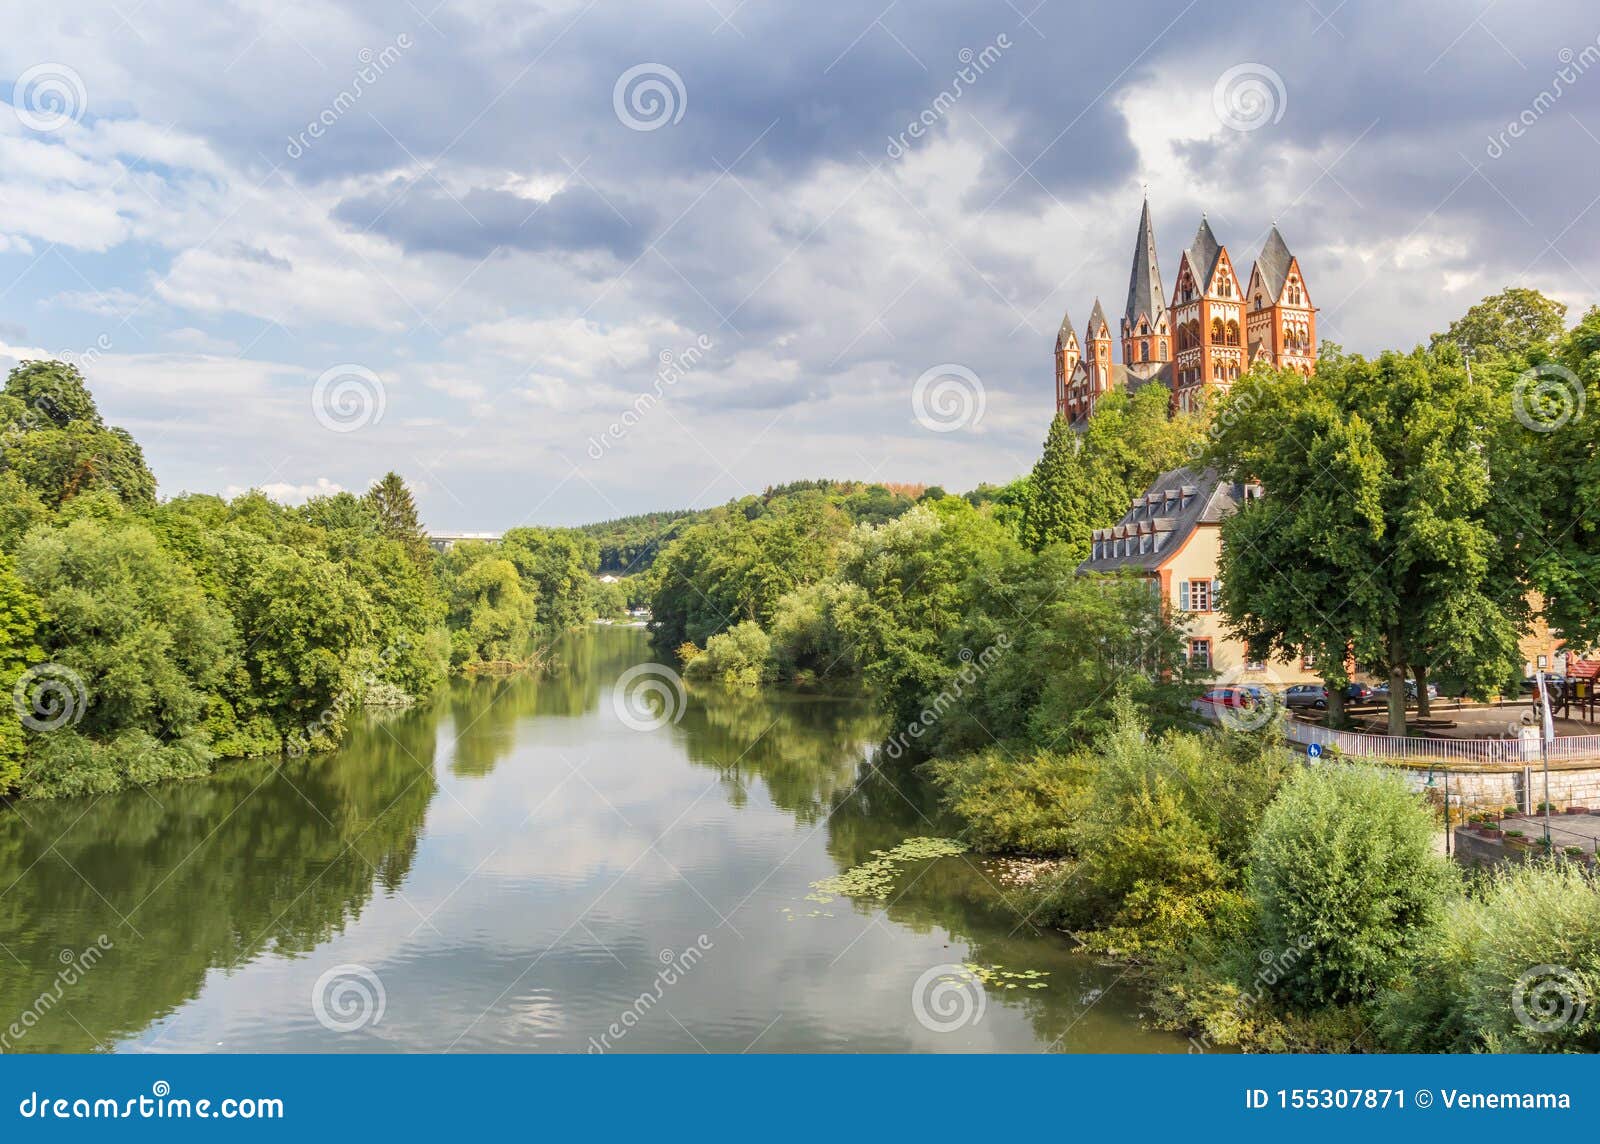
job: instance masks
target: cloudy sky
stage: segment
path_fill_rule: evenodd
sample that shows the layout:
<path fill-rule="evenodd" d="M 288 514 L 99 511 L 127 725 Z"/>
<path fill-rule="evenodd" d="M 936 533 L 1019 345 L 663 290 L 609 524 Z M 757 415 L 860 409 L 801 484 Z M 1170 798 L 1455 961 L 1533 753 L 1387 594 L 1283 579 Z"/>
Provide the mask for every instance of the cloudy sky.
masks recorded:
<path fill-rule="evenodd" d="M 953 489 L 1012 478 L 1031 465 L 1052 411 L 1051 342 L 1065 308 L 1081 329 L 1096 295 L 1121 312 L 1142 187 L 1150 196 L 1167 290 L 1203 210 L 1243 271 L 1275 218 L 1305 269 L 1324 335 L 1360 352 L 1413 345 L 1501 286 L 1530 284 L 1582 309 L 1600 296 L 1600 17 L 1591 0 L 1171 2 L 826 3 L 815 0 L 80 0 L 10 12 L 0 27 L 0 302 L 0 360 L 54 355 L 80 362 L 107 416 L 142 440 L 165 493 L 265 488 L 283 500 L 365 484 L 392 467 L 414 482 L 428 525 L 439 531 L 586 520 L 727 499 L 785 479 L 825 476 L 937 482 Z"/>

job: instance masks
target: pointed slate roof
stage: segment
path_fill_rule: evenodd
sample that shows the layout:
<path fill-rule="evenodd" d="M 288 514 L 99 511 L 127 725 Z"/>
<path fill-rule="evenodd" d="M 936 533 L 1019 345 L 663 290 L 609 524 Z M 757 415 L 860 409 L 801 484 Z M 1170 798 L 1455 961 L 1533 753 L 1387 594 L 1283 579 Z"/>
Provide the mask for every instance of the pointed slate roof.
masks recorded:
<path fill-rule="evenodd" d="M 1070 338 L 1075 336 L 1070 317 L 1070 313 L 1064 312 L 1062 320 L 1058 329 L 1057 346 L 1064 346 Z"/>
<path fill-rule="evenodd" d="M 1104 325 L 1107 331 L 1107 336 L 1110 337 L 1110 325 L 1106 318 L 1100 299 L 1096 297 L 1087 328 L 1087 340 L 1093 340 L 1095 336 L 1095 331 L 1099 326 Z"/>
<path fill-rule="evenodd" d="M 1142 209 L 1133 260 L 1125 313 L 1125 317 L 1130 327 L 1135 325 L 1142 312 L 1154 326 L 1166 309 L 1157 259 L 1156 245 L 1147 198 Z"/>
<path fill-rule="evenodd" d="M 1276 302 L 1281 294 L 1294 256 L 1274 223 L 1256 263 L 1272 301 Z"/>
<path fill-rule="evenodd" d="M 1222 248 L 1211 229 L 1205 215 L 1187 252 L 1191 268 L 1196 277 L 1198 290 L 1203 294 L 1208 288 Z"/>

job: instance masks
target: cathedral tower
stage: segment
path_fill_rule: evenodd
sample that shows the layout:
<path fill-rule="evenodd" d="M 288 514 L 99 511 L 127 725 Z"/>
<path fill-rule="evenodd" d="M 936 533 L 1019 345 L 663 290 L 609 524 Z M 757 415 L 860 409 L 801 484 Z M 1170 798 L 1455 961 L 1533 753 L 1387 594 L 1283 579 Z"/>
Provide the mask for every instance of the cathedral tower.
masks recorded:
<path fill-rule="evenodd" d="M 1084 346 L 1090 382 L 1089 393 L 1096 397 L 1110 389 L 1112 382 L 1112 339 L 1111 330 L 1099 298 L 1096 297 L 1087 327 Z"/>
<path fill-rule="evenodd" d="M 1226 248 L 1217 240 L 1204 216 L 1193 241 L 1181 257 L 1171 310 L 1171 325 L 1176 345 L 1173 384 L 1173 409 L 1182 411 L 1197 408 L 1208 388 L 1228 388 L 1247 368 L 1243 338 L 1243 292 Z"/>
<path fill-rule="evenodd" d="M 1058 332 L 1055 346 L 1056 402 L 1057 414 L 1068 415 L 1068 387 L 1078 366 L 1081 356 L 1079 340 L 1071 322 L 1070 313 L 1064 313 Z"/>
<path fill-rule="evenodd" d="M 1125 309 L 1120 325 L 1122 362 L 1138 374 L 1155 373 L 1154 369 L 1140 367 L 1156 366 L 1170 359 L 1169 311 L 1165 302 L 1149 206 L 1146 198 L 1140 217 Z"/>
<path fill-rule="evenodd" d="M 1246 293 L 1249 362 L 1264 361 L 1274 366 L 1293 368 L 1309 376 L 1314 368 L 1317 350 L 1315 309 L 1311 303 L 1298 262 L 1274 224 L 1251 273 Z"/>

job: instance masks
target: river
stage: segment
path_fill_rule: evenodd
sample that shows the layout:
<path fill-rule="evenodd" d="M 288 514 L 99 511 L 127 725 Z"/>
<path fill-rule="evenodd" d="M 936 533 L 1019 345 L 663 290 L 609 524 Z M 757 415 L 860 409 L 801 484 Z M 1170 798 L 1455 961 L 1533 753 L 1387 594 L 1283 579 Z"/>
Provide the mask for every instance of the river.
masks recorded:
<path fill-rule="evenodd" d="M 552 675 L 458 682 L 427 707 L 360 717 L 340 751 L 300 760 L 226 763 L 209 779 L 0 810 L 0 1047 L 8 1051 L 973 1051 L 1174 1052 L 1186 1042 L 1142 1027 L 1139 995 L 1118 969 L 1075 954 L 1061 934 L 1034 929 L 1012 904 L 995 864 L 966 856 L 911 860 L 900 868 L 887 902 L 814 893 L 810 887 L 912 837 L 954 834 L 915 775 L 877 772 L 867 762 L 879 725 L 868 707 L 854 700 L 693 688 L 674 721 L 640 731 L 612 699 L 619 676 L 652 657 L 642 629 L 598 626 L 563 640 Z"/>

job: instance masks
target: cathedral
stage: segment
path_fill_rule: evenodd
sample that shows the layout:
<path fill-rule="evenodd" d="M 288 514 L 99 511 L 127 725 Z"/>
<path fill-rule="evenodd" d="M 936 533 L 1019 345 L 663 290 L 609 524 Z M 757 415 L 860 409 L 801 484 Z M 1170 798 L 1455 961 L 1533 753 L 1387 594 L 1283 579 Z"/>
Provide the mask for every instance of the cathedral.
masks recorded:
<path fill-rule="evenodd" d="M 1148 200 L 1140 217 L 1125 310 L 1119 322 L 1120 361 L 1113 360 L 1113 331 L 1097 297 L 1081 342 L 1068 315 L 1063 316 L 1055 346 L 1056 412 L 1077 427 L 1086 422 L 1099 396 L 1115 388 L 1137 388 L 1157 382 L 1170 390 L 1173 411 L 1195 409 L 1209 390 L 1224 390 L 1258 361 L 1311 373 L 1316 359 L 1316 318 L 1299 264 L 1274 223 L 1243 287 L 1228 249 L 1217 240 L 1204 216 L 1190 246 L 1181 253 L 1171 306 L 1165 300 Z"/>

